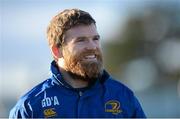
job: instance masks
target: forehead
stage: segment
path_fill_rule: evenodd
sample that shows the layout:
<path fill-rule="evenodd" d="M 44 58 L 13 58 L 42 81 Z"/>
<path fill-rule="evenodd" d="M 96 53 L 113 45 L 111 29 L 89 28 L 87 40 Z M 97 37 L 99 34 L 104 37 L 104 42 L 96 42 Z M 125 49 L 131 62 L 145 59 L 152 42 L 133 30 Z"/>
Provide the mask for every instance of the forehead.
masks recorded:
<path fill-rule="evenodd" d="M 98 35 L 97 29 L 95 25 L 96 24 L 92 24 L 88 25 L 80 25 L 73 27 L 65 32 L 65 38 L 69 39 L 69 38 L 84 37 L 91 37 L 97 35 Z"/>

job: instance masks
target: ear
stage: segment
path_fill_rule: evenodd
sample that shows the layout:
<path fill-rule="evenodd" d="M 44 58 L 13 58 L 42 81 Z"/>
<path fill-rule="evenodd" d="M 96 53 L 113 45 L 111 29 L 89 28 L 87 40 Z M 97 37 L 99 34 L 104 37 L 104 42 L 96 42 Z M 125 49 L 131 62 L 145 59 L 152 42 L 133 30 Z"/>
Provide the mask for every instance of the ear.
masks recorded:
<path fill-rule="evenodd" d="M 61 48 L 56 46 L 57 45 L 52 45 L 51 47 L 51 51 L 53 56 L 55 60 L 59 60 L 57 59 L 62 57 L 62 49 Z"/>

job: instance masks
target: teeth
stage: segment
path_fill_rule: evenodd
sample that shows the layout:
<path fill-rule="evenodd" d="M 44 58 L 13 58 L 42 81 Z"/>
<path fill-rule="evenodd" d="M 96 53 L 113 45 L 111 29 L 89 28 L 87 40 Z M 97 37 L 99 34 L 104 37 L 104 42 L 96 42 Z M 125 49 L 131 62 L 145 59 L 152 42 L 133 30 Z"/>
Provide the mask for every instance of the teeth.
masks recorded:
<path fill-rule="evenodd" d="M 95 58 L 95 55 L 89 55 L 84 58 L 89 58 L 90 59 Z"/>

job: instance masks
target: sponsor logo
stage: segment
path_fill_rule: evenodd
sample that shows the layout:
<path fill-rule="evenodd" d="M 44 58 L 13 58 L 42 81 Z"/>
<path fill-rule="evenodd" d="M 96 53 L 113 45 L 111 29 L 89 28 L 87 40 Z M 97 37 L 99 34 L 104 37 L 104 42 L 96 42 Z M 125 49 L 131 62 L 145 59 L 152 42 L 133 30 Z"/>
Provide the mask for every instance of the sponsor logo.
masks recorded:
<path fill-rule="evenodd" d="M 120 108 L 120 102 L 116 100 L 111 100 L 105 103 L 105 112 L 107 112 L 117 115 L 117 114 L 122 112 L 122 110 Z"/>
<path fill-rule="evenodd" d="M 43 112 L 45 117 L 48 118 L 49 117 L 53 117 L 57 115 L 56 110 L 55 112 L 55 108 L 48 108 L 50 109 L 45 109 Z"/>
<path fill-rule="evenodd" d="M 50 106 L 54 106 L 59 105 L 59 102 L 57 96 L 52 96 L 54 97 L 48 97 L 44 98 L 41 102 L 43 108 L 46 107 Z"/>

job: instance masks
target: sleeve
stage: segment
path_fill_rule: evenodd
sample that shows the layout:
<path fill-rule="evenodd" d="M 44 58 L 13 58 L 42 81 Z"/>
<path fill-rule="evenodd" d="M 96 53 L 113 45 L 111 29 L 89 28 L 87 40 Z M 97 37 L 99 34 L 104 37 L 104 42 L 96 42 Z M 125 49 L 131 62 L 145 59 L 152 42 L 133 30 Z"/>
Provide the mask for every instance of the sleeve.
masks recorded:
<path fill-rule="evenodd" d="M 11 109 L 9 116 L 9 119 L 14 119 L 23 118 L 23 119 L 27 118 L 31 118 L 31 116 L 29 115 L 31 112 L 32 111 L 30 107 L 29 106 L 29 105 L 24 104 L 26 103 L 20 103 L 19 101 L 13 109 L 12 107 L 12 111 Z"/>
<path fill-rule="evenodd" d="M 133 118 L 146 118 L 145 114 L 137 98 L 134 96 L 133 102 L 134 104 L 134 113 Z"/>

